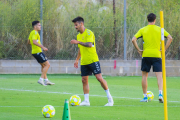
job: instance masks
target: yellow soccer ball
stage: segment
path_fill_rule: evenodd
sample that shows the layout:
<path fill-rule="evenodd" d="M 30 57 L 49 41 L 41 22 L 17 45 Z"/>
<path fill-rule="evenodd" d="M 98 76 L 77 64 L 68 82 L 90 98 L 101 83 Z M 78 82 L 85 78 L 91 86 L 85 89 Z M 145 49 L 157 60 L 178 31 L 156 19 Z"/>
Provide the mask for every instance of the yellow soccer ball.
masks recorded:
<path fill-rule="evenodd" d="M 51 118 L 55 115 L 55 111 L 54 107 L 50 105 L 47 105 L 43 107 L 42 112 L 43 116 L 46 118 Z"/>
<path fill-rule="evenodd" d="M 154 95 L 151 91 L 147 91 L 147 95 L 148 101 L 152 101 L 154 97 Z M 143 97 L 144 97 L 144 96 L 143 95 Z"/>
<path fill-rule="evenodd" d="M 72 96 L 71 96 L 70 100 L 70 104 L 73 106 L 77 106 L 81 103 L 81 99 L 78 95 L 74 95 Z"/>

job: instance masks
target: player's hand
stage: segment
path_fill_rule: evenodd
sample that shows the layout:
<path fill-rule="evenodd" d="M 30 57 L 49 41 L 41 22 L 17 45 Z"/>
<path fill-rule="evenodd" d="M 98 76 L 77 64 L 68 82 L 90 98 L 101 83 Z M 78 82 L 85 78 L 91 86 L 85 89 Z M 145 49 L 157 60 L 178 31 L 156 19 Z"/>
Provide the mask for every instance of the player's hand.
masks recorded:
<path fill-rule="evenodd" d="M 75 61 L 74 66 L 76 68 L 78 68 L 78 61 Z"/>
<path fill-rule="evenodd" d="M 142 57 L 143 50 L 138 50 L 139 55 Z"/>
<path fill-rule="evenodd" d="M 49 50 L 45 47 L 41 48 L 45 51 L 47 51 Z"/>
<path fill-rule="evenodd" d="M 74 39 L 69 42 L 72 44 L 78 44 L 80 42 Z"/>

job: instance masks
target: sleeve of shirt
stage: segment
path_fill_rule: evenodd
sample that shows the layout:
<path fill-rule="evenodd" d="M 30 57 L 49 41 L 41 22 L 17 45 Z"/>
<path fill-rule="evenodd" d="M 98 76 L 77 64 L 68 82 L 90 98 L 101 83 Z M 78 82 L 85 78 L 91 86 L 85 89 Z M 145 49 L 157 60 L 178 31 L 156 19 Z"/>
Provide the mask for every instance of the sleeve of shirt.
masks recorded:
<path fill-rule="evenodd" d="M 32 35 L 32 40 L 37 40 L 37 37 L 34 32 Z"/>
<path fill-rule="evenodd" d="M 169 34 L 164 28 L 164 35 L 166 38 Z"/>
<path fill-rule="evenodd" d="M 80 45 L 78 43 L 78 48 L 80 48 Z M 77 42 L 78 40 L 78 35 L 77 37 Z"/>
<path fill-rule="evenodd" d="M 142 37 L 142 34 L 141 29 L 134 35 L 137 39 Z"/>
<path fill-rule="evenodd" d="M 87 41 L 85 42 L 89 42 L 93 43 L 94 41 L 94 36 L 93 32 L 87 32 Z"/>

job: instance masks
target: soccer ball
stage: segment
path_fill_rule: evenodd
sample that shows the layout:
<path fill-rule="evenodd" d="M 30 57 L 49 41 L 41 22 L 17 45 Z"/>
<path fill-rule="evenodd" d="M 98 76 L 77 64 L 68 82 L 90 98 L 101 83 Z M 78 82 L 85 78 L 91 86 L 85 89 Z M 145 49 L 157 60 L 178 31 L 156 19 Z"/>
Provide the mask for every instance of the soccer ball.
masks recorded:
<path fill-rule="evenodd" d="M 55 111 L 54 107 L 50 105 L 47 105 L 43 107 L 42 112 L 43 116 L 46 118 L 51 118 L 55 115 Z"/>
<path fill-rule="evenodd" d="M 148 101 L 152 101 L 154 97 L 154 95 L 151 91 L 147 91 L 147 95 Z"/>
<path fill-rule="evenodd" d="M 73 106 L 77 106 L 81 103 L 81 99 L 78 95 L 74 95 L 72 96 L 71 96 L 70 100 L 70 104 Z"/>

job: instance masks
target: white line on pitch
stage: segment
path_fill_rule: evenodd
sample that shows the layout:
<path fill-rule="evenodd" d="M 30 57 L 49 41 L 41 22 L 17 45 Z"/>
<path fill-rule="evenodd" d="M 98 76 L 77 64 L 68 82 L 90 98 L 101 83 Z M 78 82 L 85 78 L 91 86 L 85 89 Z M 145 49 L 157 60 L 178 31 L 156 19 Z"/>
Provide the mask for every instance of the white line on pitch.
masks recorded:
<path fill-rule="evenodd" d="M 74 93 L 60 92 L 55 92 L 41 91 L 28 90 L 16 89 L 10 89 L 4 88 L 0 88 L 2 90 L 7 90 L 18 91 L 22 91 L 33 92 L 37 92 L 50 93 L 64 94 L 72 94 L 73 96 Z M 127 97 L 123 97 L 111 96 L 114 98 L 128 99 L 138 99 L 139 100 L 143 98 L 133 98 Z M 88 95 L 91 96 L 103 97 L 107 97 L 108 96 L 98 95 Z M 180 102 L 180 101 L 167 101 L 170 102 Z M 78 95 L 85 95 L 83 94 L 75 94 Z M 155 101 L 159 101 L 157 100 L 152 100 Z"/>
<path fill-rule="evenodd" d="M 165 106 L 161 106 L 149 105 L 114 105 L 114 107 L 140 107 L 144 106 L 151 107 L 163 107 Z M 11 108 L 16 107 L 14 108 L 18 107 L 16 108 L 20 107 L 18 108 L 24 107 L 22 108 L 31 107 L 44 107 L 42 106 L 0 106 L 0 108 L 6 108 L 10 107 Z M 106 106 L 69 106 L 72 107 L 108 107 Z M 65 107 L 63 106 L 54 106 L 55 108 L 58 107 Z M 180 106 L 167 106 L 170 107 L 180 107 Z"/>

